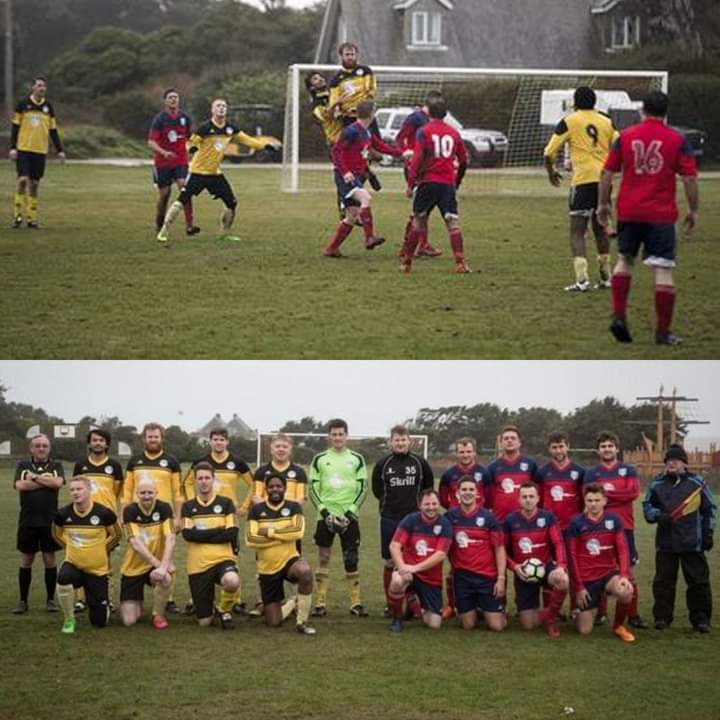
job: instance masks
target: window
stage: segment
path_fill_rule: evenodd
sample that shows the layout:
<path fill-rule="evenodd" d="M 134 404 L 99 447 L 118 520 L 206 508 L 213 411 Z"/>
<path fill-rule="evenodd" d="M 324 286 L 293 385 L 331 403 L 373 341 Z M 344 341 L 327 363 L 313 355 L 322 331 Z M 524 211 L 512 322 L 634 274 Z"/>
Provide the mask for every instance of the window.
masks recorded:
<path fill-rule="evenodd" d="M 442 17 L 440 13 L 422 12 L 412 12 L 412 46 L 439 46 L 441 43 L 441 27 Z"/>
<path fill-rule="evenodd" d="M 620 48 L 640 47 L 640 21 L 639 17 L 624 16 L 624 17 L 617 16 L 612 19 L 611 38 L 611 48 L 615 49 Z"/>

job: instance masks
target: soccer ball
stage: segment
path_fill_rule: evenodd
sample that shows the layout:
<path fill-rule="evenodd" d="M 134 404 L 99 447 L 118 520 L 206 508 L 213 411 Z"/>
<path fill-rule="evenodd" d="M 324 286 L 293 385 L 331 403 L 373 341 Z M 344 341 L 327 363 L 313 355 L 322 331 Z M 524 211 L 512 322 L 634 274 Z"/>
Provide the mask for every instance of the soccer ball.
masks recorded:
<path fill-rule="evenodd" d="M 530 558 L 522 563 L 521 568 L 529 582 L 539 582 L 545 577 L 545 565 L 538 558 Z"/>

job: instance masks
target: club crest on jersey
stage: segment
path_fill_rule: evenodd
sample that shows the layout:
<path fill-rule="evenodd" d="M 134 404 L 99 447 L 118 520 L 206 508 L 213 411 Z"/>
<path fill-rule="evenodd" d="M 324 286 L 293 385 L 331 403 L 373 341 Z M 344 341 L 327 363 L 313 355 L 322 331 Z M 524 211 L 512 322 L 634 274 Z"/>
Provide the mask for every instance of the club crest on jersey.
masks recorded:
<path fill-rule="evenodd" d="M 49 113 L 49 107 L 48 105 L 44 105 L 42 109 L 43 112 L 45 113 Z"/>
<path fill-rule="evenodd" d="M 364 71 L 362 68 L 358 68 L 356 71 L 356 75 L 360 77 L 361 77 L 364 75 Z"/>
<path fill-rule="evenodd" d="M 503 478 L 501 482 L 501 487 L 504 493 L 509 494 L 514 492 L 515 487 L 512 478 Z"/>
<path fill-rule="evenodd" d="M 168 466 L 168 461 L 165 459 L 161 459 L 159 463 L 160 466 L 165 468 L 166 467 Z"/>
<path fill-rule="evenodd" d="M 281 510 L 281 515 L 284 517 L 286 517 L 290 515 L 290 509 L 286 507 Z"/>
<path fill-rule="evenodd" d="M 173 143 L 177 141 L 178 140 L 178 136 L 175 130 L 170 130 L 168 133 L 168 140 Z"/>
<path fill-rule="evenodd" d="M 521 471 L 526 472 L 529 468 L 529 467 L 528 463 L 522 462 L 521 464 L 520 462 L 520 467 Z"/>
<path fill-rule="evenodd" d="M 234 470 L 236 468 L 236 464 L 235 463 L 231 461 L 232 462 L 228 462 L 226 467 L 230 470 Z"/>
<path fill-rule="evenodd" d="M 228 126 L 225 130 L 226 134 L 231 135 L 233 134 L 233 132 L 232 128 Z"/>
<path fill-rule="evenodd" d="M 528 537 L 523 537 L 518 540 L 518 545 L 522 553 L 527 554 L 532 553 L 533 545 L 532 540 Z"/>
<path fill-rule="evenodd" d="M 30 118 L 30 124 L 34 127 L 38 127 L 40 124 L 40 119 L 34 116 Z"/>
<path fill-rule="evenodd" d="M 96 515 L 92 515 L 90 518 L 90 523 L 95 526 L 99 525 L 100 523 L 100 518 Z"/>
<path fill-rule="evenodd" d="M 297 473 L 293 470 L 289 470 L 291 471 L 288 471 L 287 476 L 289 479 L 293 479 L 296 478 Z"/>
<path fill-rule="evenodd" d="M 475 472 L 473 476 L 473 477 L 477 484 L 478 483 L 482 481 L 482 477 L 483 477 L 481 472 Z"/>
<path fill-rule="evenodd" d="M 442 530 L 442 526 L 438 524 L 433 526 L 433 532 L 435 535 L 439 535 L 440 534 Z"/>
<path fill-rule="evenodd" d="M 595 556 L 600 555 L 600 542 L 595 538 L 591 538 L 586 544 L 586 549 L 588 550 L 589 554 Z"/>
<path fill-rule="evenodd" d="M 160 517 L 160 513 L 158 511 L 154 511 L 152 515 L 152 520 L 156 522 L 159 521 Z"/>
<path fill-rule="evenodd" d="M 477 517 L 475 522 L 476 526 L 480 527 L 484 527 L 485 523 L 485 518 L 483 517 Z"/>
<path fill-rule="evenodd" d="M 222 506 L 218 504 L 215 504 L 213 508 L 213 512 L 216 514 L 220 514 L 222 511 Z"/>
<path fill-rule="evenodd" d="M 428 554 L 428 543 L 424 540 L 419 540 L 415 545 L 415 551 L 418 556 L 423 557 Z"/>
<path fill-rule="evenodd" d="M 542 528 L 545 527 L 546 523 L 546 519 L 541 517 L 539 518 L 538 518 L 536 523 L 538 527 Z"/>
<path fill-rule="evenodd" d="M 577 480 L 579 478 L 579 474 L 578 472 L 573 470 L 572 472 L 571 470 L 570 476 L 573 481 Z"/>
<path fill-rule="evenodd" d="M 563 488 L 559 485 L 555 485 L 551 487 L 550 494 L 553 500 L 558 502 L 562 500 L 564 495 Z"/>
<path fill-rule="evenodd" d="M 621 467 L 618 471 L 618 476 L 619 474 L 622 478 L 623 477 L 627 475 L 627 468 Z"/>
<path fill-rule="evenodd" d="M 613 530 L 614 528 L 614 521 L 612 520 L 605 520 L 604 523 L 605 528 L 609 530 Z"/>
<path fill-rule="evenodd" d="M 185 117 L 181 117 L 179 121 L 180 123 L 180 125 L 185 126 L 186 124 L 186 119 Z"/>
<path fill-rule="evenodd" d="M 223 142 L 218 140 L 219 141 L 215 141 L 213 145 L 214 149 L 218 152 L 222 152 L 223 150 Z"/>
<path fill-rule="evenodd" d="M 112 466 L 108 466 L 110 465 L 106 466 L 105 465 L 104 471 L 107 475 L 111 475 L 113 474 L 113 470 Z"/>
<path fill-rule="evenodd" d="M 462 549 L 466 549 L 469 545 L 469 537 L 465 532 L 461 531 L 456 534 L 455 538 L 456 544 Z"/>

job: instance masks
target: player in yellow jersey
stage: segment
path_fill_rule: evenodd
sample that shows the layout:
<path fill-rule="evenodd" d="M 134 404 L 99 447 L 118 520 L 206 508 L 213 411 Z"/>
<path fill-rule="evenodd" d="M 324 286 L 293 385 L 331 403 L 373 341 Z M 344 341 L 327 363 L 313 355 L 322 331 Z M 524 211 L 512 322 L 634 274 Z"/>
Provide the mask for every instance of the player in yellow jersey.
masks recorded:
<path fill-rule="evenodd" d="M 166 609 L 175 570 L 173 556 L 176 540 L 172 522 L 173 514 L 172 507 L 159 499 L 155 482 L 152 478 L 144 478 L 139 481 L 137 489 L 138 501 L 127 506 L 124 510 L 123 525 L 128 544 L 122 567 L 120 615 L 125 626 L 133 625 L 140 619 L 145 585 L 153 586 L 152 626 L 159 630 L 167 628 Z"/>
<path fill-rule="evenodd" d="M 214 489 L 215 473 L 211 463 L 198 463 L 195 467 L 196 494 L 194 499 L 186 501 L 182 507 L 183 536 L 187 543 L 187 573 L 196 616 L 200 625 L 209 626 L 212 622 L 215 591 L 215 584 L 221 587 L 218 615 L 223 629 L 232 629 L 234 625 L 231 611 L 235 594 L 240 584 L 240 579 L 235 559 L 238 547 L 238 529 L 235 505 L 230 498 L 217 494 Z"/>
<path fill-rule="evenodd" d="M 574 95 L 575 111 L 560 121 L 544 150 L 544 160 L 550 183 L 556 187 L 560 184 L 562 177 L 555 167 L 555 158 L 559 150 L 568 143 L 573 171 L 569 201 L 570 229 L 570 240 L 576 282 L 564 288 L 570 292 L 585 292 L 591 289 L 586 251 L 585 235 L 590 222 L 596 240 L 599 279 L 595 288 L 609 288 L 611 273 L 608 236 L 604 227 L 597 222 L 598 191 L 600 177 L 612 143 L 618 135 L 610 118 L 605 114 L 595 110 L 596 94 L 591 88 L 583 86 L 576 89 Z"/>
<path fill-rule="evenodd" d="M 270 441 L 270 449 L 271 461 L 258 467 L 254 475 L 254 493 L 253 502 L 260 502 L 266 499 L 266 479 L 272 475 L 280 476 L 285 481 L 285 499 L 303 504 L 307 498 L 307 475 L 303 468 L 292 461 L 293 442 L 291 437 L 284 433 L 276 433 Z"/>
<path fill-rule="evenodd" d="M 250 512 L 246 533 L 246 544 L 256 552 L 257 571 L 259 575 L 265 620 L 269 626 L 274 627 L 281 625 L 286 616 L 282 608 L 285 581 L 298 584 L 296 629 L 300 634 L 315 635 L 315 629 L 307 624 L 312 604 L 312 569 L 300 555 L 297 542 L 303 538 L 305 527 L 301 505 L 285 499 L 285 482 L 282 476 L 272 474 L 265 480 L 267 500 L 253 506 Z"/>
<path fill-rule="evenodd" d="M 330 91 L 325 76 L 318 72 L 314 72 L 305 77 L 305 85 L 311 97 L 311 111 L 313 118 L 322 129 L 326 143 L 330 148 L 337 141 L 344 126 L 336 111 L 341 101 L 337 99 L 334 105 L 330 105 Z"/>
<path fill-rule="evenodd" d="M 277 151 L 281 146 L 274 144 L 268 145 L 265 140 L 251 137 L 234 125 L 227 122 L 227 103 L 225 99 L 218 98 L 213 101 L 211 107 L 211 118 L 199 126 L 191 136 L 188 142 L 192 157 L 189 168 L 190 173 L 178 199 L 171 206 L 166 215 L 164 223 L 157 236 L 159 242 L 165 243 L 169 241 L 169 227 L 186 204 L 195 196 L 206 190 L 215 198 L 222 200 L 225 206 L 221 216 L 221 240 L 239 241 L 238 237 L 231 234 L 230 229 L 234 220 L 237 201 L 230 185 L 222 172 L 220 167 L 227 146 L 233 139 L 242 144 L 259 150 L 269 148 Z"/>
<path fill-rule="evenodd" d="M 92 500 L 89 478 L 81 475 L 73 478 L 69 487 L 72 503 L 58 510 L 53 523 L 53 533 L 57 542 L 65 546 L 65 558 L 58 575 L 57 594 L 64 616 L 63 633 L 70 634 L 75 633 L 76 623 L 74 608 L 75 589 L 83 586 L 87 598 L 90 623 L 96 627 L 103 627 L 107 624 L 109 613 L 108 578 L 108 549 L 119 542 L 121 533 L 116 514 L 111 510 Z"/>

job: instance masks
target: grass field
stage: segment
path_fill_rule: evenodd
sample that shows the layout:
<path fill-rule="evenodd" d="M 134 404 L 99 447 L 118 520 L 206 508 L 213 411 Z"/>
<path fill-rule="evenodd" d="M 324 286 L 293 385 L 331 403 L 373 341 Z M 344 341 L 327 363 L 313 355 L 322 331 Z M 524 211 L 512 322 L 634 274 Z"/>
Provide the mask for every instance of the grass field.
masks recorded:
<path fill-rule="evenodd" d="M 30 612 L 21 618 L 9 614 L 17 599 L 15 537 L 17 498 L 11 487 L 11 470 L 0 470 L 0 574 L 7 579 L 0 588 L 0 630 L 2 634 L 4 671 L 0 676 L 0 717 L 4 720 L 75 720 L 82 716 L 132 720 L 148 720 L 163 716 L 177 718 L 246 716 L 258 720 L 311 718 L 357 720 L 372 718 L 514 719 L 537 720 L 566 717 L 565 707 L 573 708 L 576 720 L 606 717 L 709 720 L 718 718 L 717 659 L 720 655 L 720 631 L 705 637 L 690 632 L 681 591 L 673 629 L 665 633 L 642 631 L 635 646 L 624 645 L 603 627 L 584 640 L 563 623 L 561 639 L 551 642 L 541 632 L 525 633 L 513 622 L 506 632 L 495 636 L 484 630 L 461 632 L 453 620 L 436 633 L 410 622 L 401 636 L 391 636 L 381 615 L 383 604 L 375 501 L 370 498 L 363 509 L 361 567 L 365 600 L 372 614 L 368 619 L 353 619 L 348 613 L 339 552 L 332 557 L 330 615 L 317 621 L 318 635 L 313 638 L 299 637 L 290 626 L 270 631 L 257 620 L 241 619 L 235 632 L 197 628 L 189 617 L 175 616 L 168 631 L 159 634 L 145 622 L 129 630 L 120 626 L 116 617 L 105 631 L 92 630 L 82 616 L 76 636 L 61 636 L 59 616 L 44 612 L 41 565 L 35 566 Z M 651 617 L 652 534 L 639 520 L 641 613 Z M 243 548 L 240 561 L 247 602 L 255 601 L 255 591 L 250 553 Z M 710 555 L 716 604 L 719 600 L 716 551 Z M 189 595 L 182 575 L 178 584 L 178 600 L 183 603 Z M 314 565 L 315 555 L 307 531 L 305 553 Z M 116 551 L 114 565 L 119 566 L 122 551 Z"/>
<path fill-rule="evenodd" d="M 654 315 L 650 271 L 640 266 L 631 299 L 631 325 L 637 340 L 632 346 L 618 346 L 607 331 L 611 300 L 604 290 L 571 297 L 560 289 L 572 280 L 567 237 L 566 190 L 552 190 L 542 176 L 510 179 L 498 192 L 461 196 L 461 210 L 469 264 L 477 271 L 469 276 L 453 276 L 445 233 L 434 219 L 431 239 L 446 252 L 442 259 L 418 261 L 409 277 L 399 275 L 397 254 L 409 204 L 401 193 L 384 191 L 376 197 L 376 225 L 389 241 L 371 254 L 362 249 L 359 229 L 346 243 L 348 259 L 335 261 L 319 256 L 337 221 L 332 192 L 280 194 L 278 169 L 230 168 L 227 173 L 239 196 L 238 244 L 221 244 L 214 239 L 220 207 L 206 195 L 196 202 L 198 222 L 205 232 L 187 240 L 180 222 L 174 229 L 176 239 L 167 250 L 154 242 L 154 197 L 149 168 L 51 164 L 41 189 L 41 231 L 12 231 L 5 223 L 0 234 L 0 356 L 7 358 L 354 358 L 389 359 L 482 358 L 703 359 L 720 357 L 720 298 L 715 283 L 720 271 L 720 179 L 701 181 L 701 224 L 694 243 L 681 246 L 676 331 L 687 340 L 681 348 L 661 348 L 652 343 Z M 7 163 L 0 184 L 9 220 L 15 173 Z M 382 170 L 390 190 L 400 176 Z"/>

